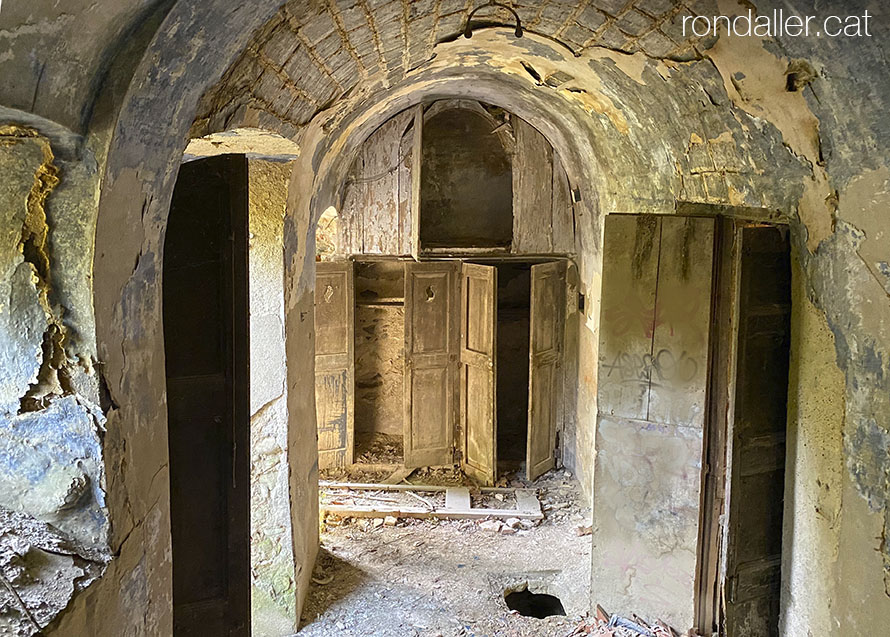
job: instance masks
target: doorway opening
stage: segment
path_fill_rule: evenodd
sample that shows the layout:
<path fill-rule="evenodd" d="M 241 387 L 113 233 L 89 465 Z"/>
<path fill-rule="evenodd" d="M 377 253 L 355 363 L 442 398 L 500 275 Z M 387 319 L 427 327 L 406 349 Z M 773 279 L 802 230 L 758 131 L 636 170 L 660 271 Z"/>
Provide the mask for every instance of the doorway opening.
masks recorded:
<path fill-rule="evenodd" d="M 309 637 L 357 627 L 370 634 L 409 634 L 409 625 L 392 626 L 395 617 L 448 634 L 456 604 L 486 616 L 477 627 L 504 620 L 506 590 L 520 592 L 504 574 L 537 570 L 561 592 L 562 612 L 545 598 L 526 599 L 529 618 L 510 614 L 516 620 L 577 614 L 587 606 L 589 563 L 568 556 L 589 555 L 589 513 L 579 481 L 563 467 L 558 441 L 565 422 L 566 351 L 566 322 L 577 318 L 577 290 L 567 284 L 575 243 L 574 211 L 568 180 L 557 153 L 540 132 L 516 116 L 477 101 L 444 99 L 417 105 L 385 121 L 362 145 L 343 185 L 343 199 L 335 230 L 319 228 L 315 292 L 316 402 L 318 429 L 322 555 L 314 580 L 326 583 L 310 590 L 303 630 Z M 437 610 L 401 601 L 436 596 L 447 587 L 448 597 Z M 396 593 L 371 598 L 377 580 Z M 348 605 L 349 613 L 338 613 L 327 600 Z M 370 582 L 357 583 L 356 574 L 374 572 Z"/>
<path fill-rule="evenodd" d="M 173 196 L 164 246 L 163 311 L 167 393 L 173 566 L 173 600 L 174 632 L 179 637 L 213 634 L 237 637 L 250 635 L 249 466 L 249 403 L 247 269 L 247 161 L 243 155 L 226 155 L 182 164 Z"/>
<path fill-rule="evenodd" d="M 779 636 L 783 525 L 785 490 L 786 429 L 787 425 L 789 362 L 791 331 L 791 260 L 788 227 L 745 223 L 735 228 L 734 238 L 738 246 L 736 260 L 738 272 L 738 305 L 734 322 L 736 334 L 735 373 L 729 386 L 734 399 L 729 429 L 731 433 L 731 454 L 727 476 L 729 493 L 726 579 L 722 584 L 725 600 L 724 621 L 727 637 L 740 637 L 751 633 L 773 637 Z"/>
<path fill-rule="evenodd" d="M 376 260 L 372 261 L 356 261 L 354 266 L 355 288 L 355 457 L 357 463 L 364 465 L 375 465 L 394 472 L 404 461 L 404 436 L 403 399 L 405 308 L 404 289 L 404 265 L 396 260 Z"/>
<path fill-rule="evenodd" d="M 448 100 L 433 104 L 424 117 L 422 136 L 422 162 L 420 192 L 421 217 L 420 242 L 425 249 L 485 248 L 494 249 L 510 248 L 513 238 L 513 177 L 512 160 L 501 134 L 495 133 L 504 121 L 504 111 L 478 102 L 459 100 Z"/>
<path fill-rule="evenodd" d="M 429 467 L 457 467 L 479 483 L 490 487 L 500 478 L 521 469 L 530 481 L 556 466 L 559 452 L 557 443 L 563 397 L 564 316 L 567 262 L 563 259 L 435 259 L 418 262 L 389 258 L 319 262 L 316 277 L 316 396 L 319 427 L 320 468 L 372 473 Z"/>
<path fill-rule="evenodd" d="M 785 477 L 784 470 L 790 335 L 790 252 L 787 227 L 705 216 L 608 215 L 606 219 L 598 388 L 597 459 L 594 482 L 594 598 L 608 608 L 640 608 L 674 626 L 694 625 L 701 633 L 724 632 L 728 635 L 778 635 Z M 669 601 L 653 600 L 646 590 L 662 581 L 684 581 L 697 585 L 674 593 Z M 631 571 L 659 573 L 657 580 L 638 576 L 620 592 L 609 586 Z M 633 556 L 619 565 L 610 556 L 623 553 Z M 648 540 L 641 540 L 637 528 L 645 522 Z M 643 497 L 621 498 L 638 487 Z M 664 538 L 670 538 L 673 551 L 663 551 Z"/>
<path fill-rule="evenodd" d="M 529 374 L 529 352 L 531 293 L 531 262 L 502 262 L 497 265 L 498 282 L 497 305 L 497 454 L 500 474 L 518 470 L 526 463 L 528 436 Z"/>

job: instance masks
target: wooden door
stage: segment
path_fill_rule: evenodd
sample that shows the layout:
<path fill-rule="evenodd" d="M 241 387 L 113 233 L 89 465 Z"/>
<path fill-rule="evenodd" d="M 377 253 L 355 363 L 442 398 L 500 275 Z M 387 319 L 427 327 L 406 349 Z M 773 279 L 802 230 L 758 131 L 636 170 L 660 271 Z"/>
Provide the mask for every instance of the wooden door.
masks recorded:
<path fill-rule="evenodd" d="M 531 266 L 530 328 L 528 433 L 527 444 L 527 478 L 532 481 L 555 466 L 556 434 L 562 395 L 561 363 L 565 302 L 565 284 L 566 262 L 560 261 Z"/>
<path fill-rule="evenodd" d="M 779 635 L 779 611 L 781 572 L 785 449 L 790 331 L 790 261 L 787 230 L 774 227 L 749 227 L 742 229 L 741 243 L 738 352 L 733 433 L 729 531 L 726 590 L 726 628 L 728 637 L 771 637 Z"/>
<path fill-rule="evenodd" d="M 460 421 L 464 444 L 462 460 L 462 468 L 467 475 L 484 485 L 491 485 L 495 483 L 497 467 L 496 378 L 497 274 L 496 267 L 463 263 L 461 276 L 460 351 Z"/>
<path fill-rule="evenodd" d="M 405 363 L 404 386 L 404 465 L 410 468 L 454 463 L 453 447 L 455 418 L 455 372 L 457 356 L 456 317 L 456 287 L 459 264 L 452 262 L 408 262 L 405 271 Z"/>
<path fill-rule="evenodd" d="M 316 263 L 315 310 L 315 378 L 319 465 L 319 469 L 348 466 L 354 461 L 354 294 L 352 261 Z"/>
<path fill-rule="evenodd" d="M 174 191 L 164 244 L 163 314 L 167 392 L 173 582 L 173 633 L 178 637 L 213 635 L 242 636 L 250 633 L 249 526 L 249 408 L 247 266 L 247 163 L 244 155 L 226 155 L 182 164 Z"/>

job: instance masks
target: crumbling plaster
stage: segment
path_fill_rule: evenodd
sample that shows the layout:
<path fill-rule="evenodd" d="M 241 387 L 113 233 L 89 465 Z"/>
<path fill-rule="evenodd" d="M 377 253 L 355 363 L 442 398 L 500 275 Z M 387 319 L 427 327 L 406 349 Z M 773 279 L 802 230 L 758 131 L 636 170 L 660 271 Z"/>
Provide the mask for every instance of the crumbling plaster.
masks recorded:
<path fill-rule="evenodd" d="M 720 63 L 750 53 L 733 41 L 724 57 L 689 62 L 659 61 L 599 49 L 583 58 L 570 58 L 550 42 L 530 36 L 517 42 L 500 30 L 477 32 L 472 39 L 437 46 L 437 57 L 390 86 L 368 80 L 380 90 L 357 91 L 316 118 L 299 136 L 304 153 L 294 174 L 302 171 L 298 197 L 293 188 L 286 225 L 287 279 L 288 388 L 311 387 L 311 256 L 310 216 L 337 202 L 337 190 L 361 140 L 390 115 L 424 98 L 466 96 L 502 105 L 537 126 L 560 152 L 574 186 L 580 190 L 581 287 L 588 298 L 580 329 L 578 440 L 582 453 L 593 459 L 591 424 L 595 421 L 596 345 L 602 212 L 674 212 L 678 201 L 720 205 L 734 215 L 791 220 L 808 297 L 825 313 L 845 378 L 844 489 L 839 579 L 857 586 L 842 587 L 831 620 L 843 618 L 846 630 L 865 632 L 890 614 L 887 596 L 875 592 L 875 585 L 887 579 L 887 560 L 888 422 L 890 392 L 886 253 L 886 214 L 874 192 L 861 189 L 886 182 L 889 86 L 882 78 L 886 59 L 883 41 L 781 41 L 760 46 L 775 58 L 805 57 L 819 70 L 804 96 L 818 123 L 821 157 L 831 190 L 838 192 L 832 232 L 821 211 L 810 218 L 797 208 L 808 182 L 818 180 L 819 158 L 788 152 L 783 122 L 770 107 L 752 113 L 743 92 L 726 94 L 735 73 Z M 98 217 L 94 297 L 98 356 L 104 372 L 105 456 L 114 559 L 104 577 L 77 597 L 56 628 L 55 634 L 157 635 L 170 633 L 170 568 L 162 341 L 160 331 L 160 247 L 175 174 L 201 94 L 222 76 L 255 31 L 278 10 L 274 0 L 233 7 L 222 0 L 174 4 L 135 71 L 112 70 L 108 85 L 118 87 L 102 119 L 94 117 L 92 135 L 111 139 L 107 156 L 99 143 L 95 168 L 85 154 L 72 156 L 72 170 L 62 170 L 62 180 L 82 214 L 80 230 L 70 218 L 59 217 L 59 237 L 70 229 L 72 246 L 91 246 L 90 232 Z M 44 93 L 32 103 L 18 86 L 2 91 L 2 104 L 43 115 L 76 131 L 95 84 L 95 67 L 79 75 L 49 64 L 44 72 L 53 82 L 72 83 L 84 100 Z M 294 501 L 314 501 L 314 471 L 307 431 L 293 430 L 289 447 Z M 309 558 L 314 550 L 315 521 L 301 509 L 293 514 L 302 529 L 294 553 Z M 306 391 L 287 396 L 293 422 L 312 422 L 313 399 Z M 516 60 L 523 59 L 544 78 L 555 69 L 565 70 L 576 79 L 555 89 L 534 80 Z M 75 276 L 84 255 L 54 254 L 55 270 Z M 92 307 L 80 296 L 71 305 L 82 316 L 76 328 L 90 339 Z M 2 55 L 10 77 L 23 77 L 26 56 L 13 49 Z M 242 108 L 230 125 L 260 119 L 259 111 Z M 869 2 L 878 24 L 887 25 L 886 8 Z M 814 4 L 799 2 L 801 13 L 815 13 Z M 97 174 L 102 176 L 101 199 L 96 207 Z M 308 582 L 308 562 L 299 577 Z"/>
<path fill-rule="evenodd" d="M 289 468 L 287 454 L 289 425 L 287 407 L 284 313 L 284 292 L 283 229 L 289 180 L 292 169 L 290 163 L 253 159 L 248 162 L 249 275 L 251 499 L 250 503 L 251 519 L 250 528 L 252 633 L 258 635 L 287 635 L 296 631 L 299 618 L 293 547 Z"/>

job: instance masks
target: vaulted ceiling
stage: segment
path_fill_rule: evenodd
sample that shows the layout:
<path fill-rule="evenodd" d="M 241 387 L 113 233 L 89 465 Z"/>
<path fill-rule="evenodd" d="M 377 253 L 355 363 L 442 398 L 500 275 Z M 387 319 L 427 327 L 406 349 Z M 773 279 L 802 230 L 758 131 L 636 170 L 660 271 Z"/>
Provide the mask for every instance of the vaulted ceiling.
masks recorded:
<path fill-rule="evenodd" d="M 231 113 L 242 104 L 271 114 L 281 122 L 299 127 L 341 97 L 351 92 L 365 79 L 391 85 L 435 56 L 436 44 L 460 37 L 472 11 L 474 26 L 515 26 L 516 16 L 506 8 L 485 5 L 482 0 L 291 0 L 253 37 L 248 47 L 215 89 L 208 92 L 199 108 L 198 120 L 220 113 Z M 549 0 L 508 3 L 526 31 L 553 39 L 577 55 L 591 47 L 598 46 L 630 53 L 639 51 L 650 57 L 683 60 L 693 59 L 713 43 L 711 39 L 683 38 L 683 18 L 694 15 L 717 13 L 714 0 Z"/>

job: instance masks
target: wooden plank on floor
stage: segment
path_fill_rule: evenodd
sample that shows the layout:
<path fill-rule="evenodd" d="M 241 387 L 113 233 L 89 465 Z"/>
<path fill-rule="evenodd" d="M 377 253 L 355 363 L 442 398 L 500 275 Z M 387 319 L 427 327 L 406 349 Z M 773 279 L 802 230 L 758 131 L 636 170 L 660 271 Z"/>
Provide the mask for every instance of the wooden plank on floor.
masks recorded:
<path fill-rule="evenodd" d="M 516 489 L 516 496 L 517 510 L 524 513 L 537 514 L 542 515 L 540 503 L 534 490 L 522 489 Z"/>
<path fill-rule="evenodd" d="M 323 488 L 361 490 L 379 490 L 383 491 L 390 490 L 394 491 L 405 490 L 411 490 L 421 492 L 444 492 L 454 487 L 438 485 L 394 484 L 338 482 L 321 480 L 318 485 Z M 509 494 L 519 490 L 513 488 L 482 487 L 475 490 L 485 493 L 500 493 Z"/>
<path fill-rule="evenodd" d="M 456 511 L 469 511 L 471 508 L 471 501 L 469 489 L 465 487 L 455 487 L 446 489 L 445 509 Z"/>
<path fill-rule="evenodd" d="M 450 510 L 446 508 L 433 510 L 417 507 L 356 506 L 343 505 L 321 505 L 321 514 L 331 514 L 343 517 L 382 517 L 391 516 L 399 518 L 422 518 L 459 519 L 514 518 L 536 520 L 544 519 L 543 513 L 537 513 L 512 509 L 472 509 L 464 511 Z"/>

